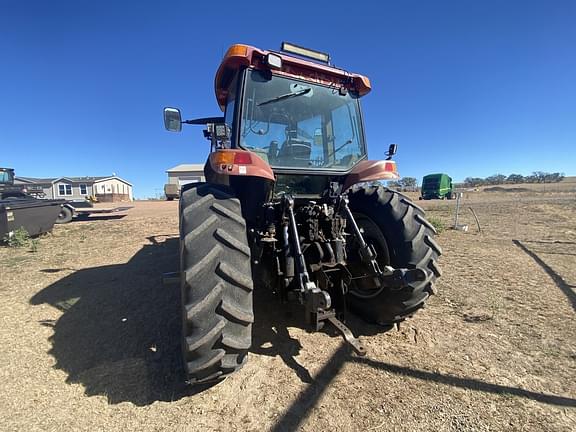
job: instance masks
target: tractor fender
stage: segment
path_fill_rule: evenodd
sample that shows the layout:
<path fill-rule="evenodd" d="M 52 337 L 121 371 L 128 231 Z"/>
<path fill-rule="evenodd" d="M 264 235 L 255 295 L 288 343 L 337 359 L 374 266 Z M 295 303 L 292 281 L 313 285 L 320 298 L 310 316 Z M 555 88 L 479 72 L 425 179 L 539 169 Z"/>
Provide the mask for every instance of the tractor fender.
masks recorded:
<path fill-rule="evenodd" d="M 343 190 L 346 190 L 355 184 L 365 182 L 371 182 L 381 180 L 392 180 L 399 179 L 400 177 L 397 171 L 396 164 L 393 160 L 380 160 L 376 161 L 370 160 L 363 160 L 358 163 L 345 177 L 343 186 Z"/>
<path fill-rule="evenodd" d="M 274 182 L 275 178 L 273 171 L 269 164 L 253 152 L 247 150 L 237 149 L 221 149 L 210 153 L 208 161 L 205 167 L 206 178 L 210 177 L 208 172 L 211 171 L 218 176 L 256 177 L 259 177 Z"/>

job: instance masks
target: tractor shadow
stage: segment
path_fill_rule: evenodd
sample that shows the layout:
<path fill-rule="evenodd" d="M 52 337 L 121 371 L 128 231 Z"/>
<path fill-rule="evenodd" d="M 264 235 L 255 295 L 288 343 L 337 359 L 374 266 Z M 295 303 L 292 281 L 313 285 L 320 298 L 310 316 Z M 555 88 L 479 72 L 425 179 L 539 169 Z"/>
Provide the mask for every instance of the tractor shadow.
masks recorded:
<path fill-rule="evenodd" d="M 172 401 L 192 393 L 184 382 L 184 370 L 181 358 L 180 341 L 181 330 L 179 291 L 172 286 L 164 287 L 161 282 L 161 273 L 175 270 L 178 260 L 178 239 L 163 236 L 153 238 L 126 263 L 79 270 L 62 278 L 33 296 L 29 302 L 34 305 L 48 304 L 64 312 L 59 319 L 41 321 L 40 325 L 53 327 L 53 335 L 50 339 L 52 346 L 50 353 L 56 360 L 55 367 L 67 373 L 66 383 L 79 383 L 84 386 L 86 395 L 106 395 L 110 404 L 128 401 L 141 406 L 157 401 Z M 42 273 L 56 273 L 70 269 L 42 269 Z"/>
<path fill-rule="evenodd" d="M 302 382 L 311 383 L 312 378 L 308 370 L 295 359 L 302 348 L 300 341 L 289 334 L 288 327 L 296 327 L 303 328 L 304 315 L 299 305 L 292 303 L 281 303 L 276 295 L 264 287 L 255 287 L 253 302 L 255 321 L 253 325 L 252 344 L 250 351 L 255 354 L 274 357 L 279 356 L 288 367 L 294 371 L 297 376 Z"/>
<path fill-rule="evenodd" d="M 43 320 L 38 324 L 53 328 L 50 354 L 56 359 L 55 367 L 67 373 L 66 383 L 82 383 L 88 396 L 105 395 L 111 405 L 127 401 L 142 406 L 158 401 L 171 401 L 195 394 L 208 388 L 192 388 L 186 384 L 180 344 L 181 336 L 180 295 L 178 285 L 162 286 L 161 273 L 177 270 L 178 254 L 178 239 L 171 236 L 149 237 L 150 243 L 141 248 L 127 263 L 76 270 L 69 267 L 40 269 L 43 274 L 67 273 L 61 279 L 39 292 L 29 300 L 32 305 L 48 304 L 64 313 L 58 320 Z M 291 337 L 287 327 L 305 328 L 304 307 L 294 303 L 282 304 L 269 290 L 257 290 L 254 297 L 253 354 L 279 356 L 302 382 L 312 383 L 309 371 L 295 359 L 302 347 L 298 339 Z M 333 337 L 342 337 L 328 325 L 323 331 Z"/>

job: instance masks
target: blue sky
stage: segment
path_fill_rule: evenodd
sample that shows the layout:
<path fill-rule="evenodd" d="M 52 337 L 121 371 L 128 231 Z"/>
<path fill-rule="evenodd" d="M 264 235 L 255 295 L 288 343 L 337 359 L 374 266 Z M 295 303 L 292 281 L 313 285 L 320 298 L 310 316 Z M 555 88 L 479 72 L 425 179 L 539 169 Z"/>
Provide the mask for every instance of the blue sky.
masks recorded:
<path fill-rule="evenodd" d="M 389 143 L 399 143 L 398 164 L 401 175 L 420 178 L 430 172 L 445 171 L 458 181 L 470 175 L 483 177 L 496 173 L 557 171 L 576 176 L 576 1 L 395 1 L 342 3 L 301 1 L 202 2 L 201 7 L 190 1 L 145 2 L 73 1 L 0 1 L 0 166 L 14 167 L 21 176 L 104 175 L 115 173 L 134 183 L 137 198 L 158 194 L 166 180 L 165 170 L 180 163 L 203 163 L 209 148 L 198 126 L 188 126 L 181 135 L 163 131 L 161 112 L 164 106 L 179 106 L 187 118 L 219 115 L 213 91 L 214 74 L 225 51 L 230 44 L 243 43 L 276 50 L 283 39 L 331 53 L 335 65 L 369 76 L 374 90 L 362 100 L 371 159 L 382 158 Z"/>

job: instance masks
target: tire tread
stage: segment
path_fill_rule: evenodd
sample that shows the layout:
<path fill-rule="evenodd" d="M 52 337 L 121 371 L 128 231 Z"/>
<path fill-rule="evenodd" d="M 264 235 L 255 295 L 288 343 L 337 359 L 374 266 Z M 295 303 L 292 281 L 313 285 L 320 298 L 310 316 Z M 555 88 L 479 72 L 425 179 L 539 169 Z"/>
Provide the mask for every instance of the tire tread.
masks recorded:
<path fill-rule="evenodd" d="M 402 321 L 414 314 L 435 291 L 434 282 L 442 274 L 437 261 L 443 250 L 434 238 L 436 231 L 432 224 L 426 220 L 424 210 L 402 194 L 384 187 L 365 187 L 354 188 L 349 195 L 350 207 L 353 212 L 366 216 L 376 224 L 384 236 L 390 253 L 390 265 L 397 268 L 422 268 L 428 273 L 425 280 L 413 283 L 398 291 L 385 290 L 375 298 L 367 299 L 352 296 L 348 297 L 351 309 L 368 321 L 386 325 Z"/>
<path fill-rule="evenodd" d="M 240 202 L 228 186 L 204 183 L 188 187 L 182 193 L 180 204 L 181 276 L 183 343 L 183 354 L 189 381 L 192 385 L 217 382 L 244 365 L 251 343 L 251 329 L 253 321 L 252 300 L 253 283 L 251 277 L 251 254 Z"/>

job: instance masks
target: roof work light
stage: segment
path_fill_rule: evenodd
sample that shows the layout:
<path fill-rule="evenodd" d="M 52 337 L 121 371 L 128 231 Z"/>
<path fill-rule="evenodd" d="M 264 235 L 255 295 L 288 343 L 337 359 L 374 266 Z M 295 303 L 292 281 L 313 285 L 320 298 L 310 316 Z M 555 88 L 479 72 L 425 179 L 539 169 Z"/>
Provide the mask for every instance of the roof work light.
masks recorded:
<path fill-rule="evenodd" d="M 305 57 L 325 63 L 329 65 L 330 59 L 330 55 L 322 52 L 306 48 L 287 42 L 282 42 L 281 50 L 288 53 L 296 54 L 300 56 Z"/>

